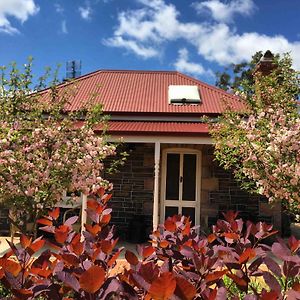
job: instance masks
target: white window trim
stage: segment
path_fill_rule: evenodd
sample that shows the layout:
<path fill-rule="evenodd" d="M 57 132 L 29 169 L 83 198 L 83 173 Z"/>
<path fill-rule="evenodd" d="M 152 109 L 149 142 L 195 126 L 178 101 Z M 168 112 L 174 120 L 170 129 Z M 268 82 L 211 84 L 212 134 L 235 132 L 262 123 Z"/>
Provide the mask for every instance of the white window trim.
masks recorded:
<path fill-rule="evenodd" d="M 199 150 L 187 148 L 169 148 L 163 150 L 162 155 L 162 160 L 161 185 L 160 218 L 160 222 L 163 223 L 165 219 L 165 206 L 174 206 L 178 207 L 178 212 L 180 215 L 182 211 L 182 207 L 195 207 L 195 226 L 200 225 L 200 220 L 201 186 L 201 174 L 202 156 L 202 152 Z M 196 154 L 196 186 L 195 197 L 196 197 L 195 201 L 184 201 L 180 198 L 182 198 L 182 189 L 183 185 L 180 183 L 179 190 L 179 200 L 166 200 L 166 171 L 167 155 L 168 153 L 181 154 L 179 155 L 188 154 Z M 183 159 L 181 159 L 180 166 L 180 175 L 183 171 Z"/>

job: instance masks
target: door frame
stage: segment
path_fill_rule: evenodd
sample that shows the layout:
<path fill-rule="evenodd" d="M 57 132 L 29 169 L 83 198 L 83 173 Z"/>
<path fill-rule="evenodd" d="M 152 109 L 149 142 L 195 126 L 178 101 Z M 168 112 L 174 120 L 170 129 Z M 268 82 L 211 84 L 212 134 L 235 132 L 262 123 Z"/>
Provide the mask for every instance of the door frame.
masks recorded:
<path fill-rule="evenodd" d="M 165 206 L 175 206 L 179 208 L 178 212 L 180 213 L 182 207 L 195 207 L 195 226 L 200 225 L 200 220 L 201 186 L 201 175 L 202 157 L 202 153 L 200 150 L 188 148 L 167 148 L 162 151 L 161 172 L 161 186 L 160 209 L 161 210 L 160 217 L 160 222 L 164 224 L 165 216 Z M 196 176 L 195 197 L 195 201 L 190 201 L 170 200 L 166 200 L 166 180 L 167 154 L 171 153 L 178 154 L 182 156 L 185 154 L 196 154 Z M 180 163 L 180 176 L 183 170 L 183 163 Z M 179 195 L 182 194 L 182 183 L 179 186 Z"/>

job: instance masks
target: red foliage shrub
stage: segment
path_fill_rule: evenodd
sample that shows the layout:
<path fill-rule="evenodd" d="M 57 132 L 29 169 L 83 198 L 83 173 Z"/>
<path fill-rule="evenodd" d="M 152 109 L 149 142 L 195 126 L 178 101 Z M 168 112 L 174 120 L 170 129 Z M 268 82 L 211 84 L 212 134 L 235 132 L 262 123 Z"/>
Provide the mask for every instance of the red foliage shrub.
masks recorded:
<path fill-rule="evenodd" d="M 62 225 L 57 224 L 59 209 L 55 209 L 39 221 L 44 230 L 53 234 L 52 250 L 46 250 L 39 254 L 45 243 L 45 239 L 39 238 L 34 241 L 28 237 L 22 235 L 19 247 L 10 243 L 11 250 L 0 259 L 0 278 L 3 285 L 11 291 L 13 297 L 2 299 L 51 299 L 55 300 L 66 299 L 153 299 L 157 300 L 232 299 L 300 299 L 300 259 L 298 253 L 300 246 L 300 241 L 294 238 L 290 238 L 287 245 L 280 239 L 270 246 L 263 241 L 276 233 L 271 226 L 264 223 L 253 224 L 237 218 L 237 213 L 229 212 L 224 215 L 225 220 L 218 220 L 209 236 L 200 236 L 197 232 L 197 228 L 191 228 L 190 220 L 182 216 L 174 216 L 168 219 L 150 236 L 152 245 L 138 246 L 136 254 L 126 250 L 125 257 L 130 265 L 130 269 L 113 276 L 111 272 L 122 249 L 116 249 L 117 240 L 114 236 L 114 228 L 109 226 L 111 210 L 106 206 L 110 197 L 102 188 L 97 194 L 89 198 L 87 212 L 91 223 L 85 225 L 83 237 L 72 228 L 78 217 L 71 217 Z M 253 285 L 254 278 L 261 278 L 263 286 Z"/>
<path fill-rule="evenodd" d="M 21 244 L 19 248 L 10 243 L 11 250 L 0 259 L 0 278 L 5 287 L 9 288 L 16 299 L 50 299 L 54 300 L 67 299 L 111 299 L 111 295 L 117 294 L 125 299 L 136 299 L 136 293 L 130 285 L 114 276 L 109 276 L 110 270 L 114 267 L 122 249 L 115 249 L 118 240 L 114 238 L 113 228 L 108 226 L 111 210 L 105 205 L 112 195 L 104 194 L 104 189 L 100 189 L 97 194 L 89 199 L 87 205 L 87 214 L 92 223 L 85 225 L 84 238 L 78 233 L 73 230 L 72 225 L 77 221 L 78 217 L 70 217 L 63 225 L 58 225 L 59 209 L 57 208 L 50 212 L 47 217 L 39 220 L 40 224 L 47 225 L 41 229 L 54 234 L 54 242 L 50 244 L 54 250 L 45 250 L 40 254 L 36 253 L 43 247 L 46 241 L 41 238 L 34 241 L 25 236 L 21 236 Z"/>
<path fill-rule="evenodd" d="M 130 284 L 136 288 L 145 299 L 220 299 L 239 299 L 238 292 L 241 298 L 250 300 L 255 299 L 300 299 L 300 286 L 299 282 L 300 268 L 300 259 L 298 253 L 300 242 L 293 237 L 290 238 L 287 246 L 281 239 L 269 246 L 262 241 L 277 233 L 270 226 L 264 223 L 253 224 L 249 221 L 245 223 L 242 219 L 237 219 L 237 213 L 229 212 L 224 215 L 225 220 L 218 220 L 210 235 L 201 237 L 197 233 L 197 228 L 192 228 L 188 219 L 181 216 L 174 216 L 168 219 L 151 235 L 153 247 L 149 256 L 144 255 L 144 248 L 139 248 L 139 255 L 143 258 L 139 262 L 135 255 L 127 251 L 126 256 L 127 261 L 131 264 L 131 268 L 126 275 Z M 264 278 L 265 286 L 252 284 L 254 278 Z M 232 282 L 229 286 L 225 284 L 225 278 L 229 278 Z M 233 292 L 232 285 L 236 286 Z"/>

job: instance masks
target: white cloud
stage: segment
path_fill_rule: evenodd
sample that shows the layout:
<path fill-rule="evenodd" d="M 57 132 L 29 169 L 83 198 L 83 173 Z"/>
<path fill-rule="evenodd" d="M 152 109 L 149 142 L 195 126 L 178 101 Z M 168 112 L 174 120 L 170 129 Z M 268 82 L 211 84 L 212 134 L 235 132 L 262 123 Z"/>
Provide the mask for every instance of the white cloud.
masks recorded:
<path fill-rule="evenodd" d="M 59 14 L 63 14 L 64 13 L 64 9 L 59 3 L 55 3 L 54 5 L 55 11 Z"/>
<path fill-rule="evenodd" d="M 63 20 L 61 23 L 61 32 L 64 34 L 68 34 L 68 30 L 66 20 Z"/>
<path fill-rule="evenodd" d="M 178 57 L 175 63 L 174 64 L 175 69 L 181 72 L 189 74 L 198 76 L 199 75 L 203 75 L 207 76 L 214 77 L 214 73 L 210 69 L 206 70 L 201 64 L 189 61 L 189 54 L 187 49 L 185 48 L 181 48 L 178 52 Z"/>
<path fill-rule="evenodd" d="M 78 9 L 79 12 L 82 19 L 86 20 L 90 20 L 91 19 L 92 9 L 89 3 L 87 2 L 85 6 L 80 6 Z"/>
<path fill-rule="evenodd" d="M 205 35 L 199 36 L 198 40 L 194 44 L 197 48 L 198 54 L 203 56 L 207 60 L 216 62 L 222 65 L 233 63 L 238 63 L 242 61 L 249 60 L 254 53 L 261 50 L 263 51 L 270 50 L 275 53 L 281 53 L 290 52 L 294 60 L 294 66 L 300 70 L 300 42 L 291 42 L 281 35 L 270 36 L 254 32 L 239 34 L 232 30 L 231 30 L 229 26 L 224 24 L 218 24 L 215 26 L 209 26 Z"/>
<path fill-rule="evenodd" d="M 151 47 L 145 47 L 140 45 L 136 42 L 132 40 L 126 40 L 121 37 L 121 36 L 117 36 L 112 38 L 104 40 L 104 44 L 110 46 L 115 47 L 124 48 L 130 51 L 131 51 L 145 59 L 158 56 L 159 52 L 155 49 Z"/>
<path fill-rule="evenodd" d="M 252 14 L 255 9 L 255 3 L 251 0 L 233 0 L 229 2 L 223 2 L 219 0 L 206 0 L 208 1 L 196 2 L 192 4 L 200 14 L 205 12 L 209 12 L 214 20 L 221 22 L 232 22 L 233 18 L 235 14 L 245 15 L 246 16 Z"/>
<path fill-rule="evenodd" d="M 121 11 L 118 16 L 118 24 L 111 38 L 104 40 L 104 44 L 113 47 L 124 48 L 143 58 L 159 57 L 165 45 L 173 41 L 179 41 L 195 48 L 200 56 L 209 61 L 215 62 L 221 65 L 226 65 L 230 63 L 238 63 L 245 60 L 249 60 L 255 52 L 261 50 L 263 51 L 270 50 L 276 53 L 291 52 L 294 62 L 294 66 L 300 70 L 300 41 L 291 42 L 281 35 L 270 36 L 253 32 L 237 33 L 234 28 L 223 22 L 208 22 L 207 20 L 199 23 L 193 22 L 184 22 L 180 21 L 180 13 L 173 4 L 168 4 L 161 0 L 155 0 L 151 1 L 143 0 L 136 0 L 141 4 L 141 8 L 133 10 Z M 232 0 L 226 4 L 230 5 L 240 0 Z"/>
<path fill-rule="evenodd" d="M 13 17 L 23 23 L 24 22 L 31 16 L 35 15 L 39 11 L 39 7 L 35 4 L 34 0 L 1 0 L 0 3 L 0 32 L 3 32 L 9 34 L 14 34 L 19 32 L 19 30 L 11 25 L 10 20 L 9 22 L 9 17 Z"/>

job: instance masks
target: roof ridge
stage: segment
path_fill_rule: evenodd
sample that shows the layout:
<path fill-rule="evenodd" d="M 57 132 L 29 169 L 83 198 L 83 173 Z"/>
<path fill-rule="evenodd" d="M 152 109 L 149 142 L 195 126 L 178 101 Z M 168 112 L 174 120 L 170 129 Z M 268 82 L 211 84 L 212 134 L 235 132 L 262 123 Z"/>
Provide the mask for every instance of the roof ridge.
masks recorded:
<path fill-rule="evenodd" d="M 132 70 L 124 69 L 101 69 L 100 72 L 118 73 L 168 73 L 175 74 L 178 72 L 174 70 L 144 70 L 130 69 Z"/>
<path fill-rule="evenodd" d="M 208 88 L 216 91 L 231 97 L 237 98 L 237 96 L 226 91 L 214 85 L 209 84 L 198 79 L 196 79 L 190 76 L 177 71 L 175 72 L 180 76 L 190 80 L 196 83 L 207 87 Z"/>
<path fill-rule="evenodd" d="M 155 73 L 165 73 L 176 74 L 179 72 L 172 70 L 174 71 L 168 70 L 140 70 L 114 69 L 98 69 L 98 70 L 90 72 L 75 78 L 65 81 L 62 82 L 57 85 L 59 87 L 63 87 L 73 83 L 96 75 L 100 73 L 106 73 L 104 72 L 115 73 L 150 73 L 148 74 Z M 49 87 L 48 87 L 44 89 L 39 92 L 44 92 L 44 91 L 49 89 Z"/>

